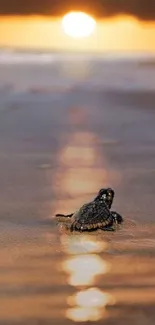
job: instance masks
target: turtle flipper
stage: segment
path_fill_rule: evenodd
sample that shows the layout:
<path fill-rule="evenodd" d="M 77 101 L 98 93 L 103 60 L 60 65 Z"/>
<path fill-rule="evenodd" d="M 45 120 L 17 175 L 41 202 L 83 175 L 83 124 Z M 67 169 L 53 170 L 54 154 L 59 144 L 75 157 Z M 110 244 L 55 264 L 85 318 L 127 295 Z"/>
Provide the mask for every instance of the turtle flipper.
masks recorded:
<path fill-rule="evenodd" d="M 58 217 L 71 218 L 72 217 L 74 213 L 66 215 L 62 214 L 57 214 L 54 216 Z"/>
<path fill-rule="evenodd" d="M 81 225 L 76 221 L 75 221 L 71 224 L 70 231 L 72 232 L 78 230 L 76 231 L 81 231 Z"/>
<path fill-rule="evenodd" d="M 112 216 L 113 216 L 113 222 L 109 225 L 103 226 L 99 228 L 105 231 L 115 231 L 116 229 L 116 225 L 120 224 L 124 221 L 123 220 L 122 216 L 115 211 L 110 211 Z"/>
<path fill-rule="evenodd" d="M 121 224 L 123 221 L 123 220 L 122 216 L 115 211 L 111 211 L 111 213 L 113 217 L 113 221 L 117 224 Z"/>

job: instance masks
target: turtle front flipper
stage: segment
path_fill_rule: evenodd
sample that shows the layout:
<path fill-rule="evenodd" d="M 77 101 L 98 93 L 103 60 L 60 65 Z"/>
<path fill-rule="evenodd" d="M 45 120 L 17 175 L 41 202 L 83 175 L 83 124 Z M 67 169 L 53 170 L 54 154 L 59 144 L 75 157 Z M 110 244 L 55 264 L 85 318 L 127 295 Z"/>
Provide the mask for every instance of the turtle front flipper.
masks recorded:
<path fill-rule="evenodd" d="M 111 215 L 112 213 L 114 223 L 119 224 L 121 224 L 123 221 L 123 217 L 115 211 L 111 211 Z"/>
<path fill-rule="evenodd" d="M 54 216 L 58 217 L 71 218 L 72 217 L 74 213 L 66 215 L 62 214 L 57 214 Z"/>

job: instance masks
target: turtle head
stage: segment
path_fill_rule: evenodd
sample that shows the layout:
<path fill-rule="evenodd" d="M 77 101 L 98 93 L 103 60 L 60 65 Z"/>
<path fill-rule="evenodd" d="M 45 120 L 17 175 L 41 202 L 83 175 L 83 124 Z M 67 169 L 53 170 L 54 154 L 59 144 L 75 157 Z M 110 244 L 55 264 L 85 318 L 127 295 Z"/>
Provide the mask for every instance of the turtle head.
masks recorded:
<path fill-rule="evenodd" d="M 96 198 L 95 197 L 95 201 L 97 200 L 102 202 L 102 201 L 106 203 L 109 209 L 110 209 L 114 198 L 114 190 L 113 190 L 110 188 L 104 188 L 100 190 Z"/>

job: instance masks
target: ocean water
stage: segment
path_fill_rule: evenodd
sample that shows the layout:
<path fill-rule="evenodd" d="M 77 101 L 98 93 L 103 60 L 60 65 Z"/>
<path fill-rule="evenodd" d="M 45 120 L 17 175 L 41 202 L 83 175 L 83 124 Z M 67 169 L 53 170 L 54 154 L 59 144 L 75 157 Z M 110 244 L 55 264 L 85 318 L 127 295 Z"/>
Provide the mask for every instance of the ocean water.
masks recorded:
<path fill-rule="evenodd" d="M 154 204 L 155 183 L 154 179 L 155 169 L 155 88 L 154 58 L 147 55 L 127 57 L 105 57 L 53 54 L 11 53 L 2 51 L 0 55 L 0 149 L 0 238 L 0 324 L 5 325 L 75 324 L 79 323 L 83 324 L 130 325 L 155 325 L 155 227 Z M 56 212 L 70 213 L 95 196 L 99 189 L 110 185 L 115 191 L 115 197 L 112 209 L 118 211 L 124 218 L 124 222 L 115 233 L 107 233 L 100 231 L 86 234 L 70 233 L 69 222 L 58 222 L 54 217 Z"/>

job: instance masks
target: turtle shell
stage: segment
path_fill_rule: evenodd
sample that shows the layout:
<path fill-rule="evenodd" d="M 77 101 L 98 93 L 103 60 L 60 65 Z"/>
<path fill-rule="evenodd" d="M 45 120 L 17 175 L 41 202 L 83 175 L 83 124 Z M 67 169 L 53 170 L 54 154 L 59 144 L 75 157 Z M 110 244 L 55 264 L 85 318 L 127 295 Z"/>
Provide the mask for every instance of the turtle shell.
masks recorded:
<path fill-rule="evenodd" d="M 109 209 L 104 201 L 92 201 L 92 202 L 85 204 L 76 212 L 74 214 L 72 218 L 73 222 L 72 227 L 73 229 L 82 230 L 88 230 L 100 228 L 107 226 L 110 226 L 113 222 L 113 217 Z"/>

